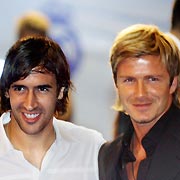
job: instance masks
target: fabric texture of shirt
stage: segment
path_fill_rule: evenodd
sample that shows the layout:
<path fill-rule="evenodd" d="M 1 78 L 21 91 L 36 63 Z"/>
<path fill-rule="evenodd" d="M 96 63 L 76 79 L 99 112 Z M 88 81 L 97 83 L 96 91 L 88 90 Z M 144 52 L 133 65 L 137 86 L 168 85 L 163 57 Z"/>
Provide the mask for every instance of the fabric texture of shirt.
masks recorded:
<path fill-rule="evenodd" d="M 5 113 L 1 116 L 0 123 L 0 180 L 98 180 L 98 152 L 100 147 L 105 141 L 100 133 L 96 131 L 67 122 L 61 120 L 53 119 L 53 124 L 55 129 L 56 135 L 56 139 L 47 152 L 42 162 L 41 171 L 27 161 L 24 157 L 22 152 L 13 148 L 13 147 L 6 135 L 3 125 L 10 121 L 10 113 Z"/>

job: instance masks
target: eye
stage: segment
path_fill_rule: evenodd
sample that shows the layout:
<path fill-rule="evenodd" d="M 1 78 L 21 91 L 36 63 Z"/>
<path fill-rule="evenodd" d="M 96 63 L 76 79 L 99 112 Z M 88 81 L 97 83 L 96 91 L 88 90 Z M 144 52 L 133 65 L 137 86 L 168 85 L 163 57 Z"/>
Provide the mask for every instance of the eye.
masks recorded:
<path fill-rule="evenodd" d="M 49 88 L 45 86 L 42 86 L 38 87 L 39 91 L 44 92 L 48 92 L 49 90 Z"/>
<path fill-rule="evenodd" d="M 25 87 L 23 86 L 14 86 L 11 88 L 15 91 L 19 91 L 20 92 L 25 90 Z"/>
<path fill-rule="evenodd" d="M 153 76 L 149 76 L 147 79 L 150 81 L 155 82 L 155 81 L 159 81 L 159 78 Z"/>
<path fill-rule="evenodd" d="M 42 93 L 44 93 L 49 92 L 52 87 L 49 85 L 39 85 L 38 87 L 37 85 L 37 90 Z"/>
<path fill-rule="evenodd" d="M 123 82 L 128 83 L 134 82 L 135 80 L 135 79 L 131 77 L 126 77 L 128 78 L 124 78 Z"/>
<path fill-rule="evenodd" d="M 134 83 L 136 80 L 134 77 L 119 77 L 117 80 L 118 85 L 119 84 L 123 84 L 121 85 L 126 84 L 128 84 L 126 85 Z"/>

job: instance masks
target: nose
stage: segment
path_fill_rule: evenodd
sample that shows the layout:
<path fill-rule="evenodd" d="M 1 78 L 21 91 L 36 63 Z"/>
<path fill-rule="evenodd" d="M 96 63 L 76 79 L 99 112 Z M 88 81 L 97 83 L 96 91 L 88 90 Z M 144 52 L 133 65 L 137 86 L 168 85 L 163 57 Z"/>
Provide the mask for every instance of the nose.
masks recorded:
<path fill-rule="evenodd" d="M 142 97 L 147 94 L 147 88 L 144 82 L 142 81 L 138 81 L 136 87 L 136 94 L 138 97 Z"/>
<path fill-rule="evenodd" d="M 34 92 L 33 91 L 29 91 L 26 96 L 25 98 L 24 107 L 27 109 L 25 110 L 31 111 L 37 107 L 37 98 Z"/>

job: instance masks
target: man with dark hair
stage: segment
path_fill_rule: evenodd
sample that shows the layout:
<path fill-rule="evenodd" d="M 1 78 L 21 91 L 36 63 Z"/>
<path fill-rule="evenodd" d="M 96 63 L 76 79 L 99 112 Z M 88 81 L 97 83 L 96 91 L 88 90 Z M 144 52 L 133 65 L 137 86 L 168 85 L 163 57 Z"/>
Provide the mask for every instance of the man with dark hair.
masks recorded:
<path fill-rule="evenodd" d="M 17 39 L 23 38 L 27 36 L 49 36 L 50 26 L 51 28 L 51 23 L 48 17 L 43 13 L 39 11 L 28 11 L 18 18 L 16 26 Z M 72 92 L 70 88 L 68 97 L 69 96 L 67 104 L 67 108 L 66 113 L 65 113 L 62 115 L 61 116 L 58 112 L 57 110 L 56 117 L 59 119 L 67 120 L 68 121 L 72 121 L 73 112 L 72 97 Z"/>
<path fill-rule="evenodd" d="M 69 67 L 65 55 L 57 43 L 45 37 L 27 37 L 16 42 L 8 51 L 0 83 L 1 107 L 4 112 L 0 120 L 0 178 L 11 180 L 15 179 L 22 180 L 30 180 L 34 179 L 41 180 L 57 180 L 61 179 L 66 180 L 93 180 L 98 179 L 97 157 L 99 149 L 104 140 L 99 132 L 85 128 L 77 126 L 69 122 L 58 120 L 54 117 L 56 111 L 61 113 L 62 115 L 66 112 L 68 96 L 68 92 L 71 86 Z"/>

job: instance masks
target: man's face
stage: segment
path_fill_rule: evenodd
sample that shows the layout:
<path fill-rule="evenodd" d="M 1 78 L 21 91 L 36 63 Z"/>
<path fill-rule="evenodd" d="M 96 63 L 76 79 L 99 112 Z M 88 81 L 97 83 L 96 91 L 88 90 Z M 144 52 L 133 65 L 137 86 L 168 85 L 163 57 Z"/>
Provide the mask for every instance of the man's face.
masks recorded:
<path fill-rule="evenodd" d="M 175 78 L 171 86 L 170 83 L 170 78 L 168 73 L 165 67 L 160 60 L 159 56 L 154 56 L 148 55 L 150 56 L 144 56 L 140 58 L 130 58 L 126 59 L 119 64 L 117 70 L 117 88 L 121 104 L 122 104 L 124 109 L 130 116 L 133 121 L 139 124 L 145 124 L 150 123 L 154 124 L 168 109 L 172 101 L 172 94 L 175 90 L 177 86 L 177 78 Z"/>
<path fill-rule="evenodd" d="M 46 72 L 42 73 L 38 72 L 32 72 L 32 73 L 25 78 L 26 79 L 19 80 L 11 84 L 10 88 L 7 94 L 9 97 L 12 111 L 11 112 L 11 121 L 14 121 L 18 126 L 16 127 L 21 129 L 20 130 L 27 134 L 32 135 L 40 133 L 43 131 L 48 131 L 50 127 L 51 129 L 52 127 L 52 122 L 53 116 L 55 109 L 57 97 L 57 88 L 55 76 L 51 73 Z"/>

